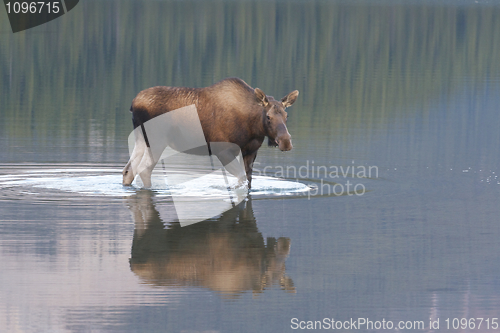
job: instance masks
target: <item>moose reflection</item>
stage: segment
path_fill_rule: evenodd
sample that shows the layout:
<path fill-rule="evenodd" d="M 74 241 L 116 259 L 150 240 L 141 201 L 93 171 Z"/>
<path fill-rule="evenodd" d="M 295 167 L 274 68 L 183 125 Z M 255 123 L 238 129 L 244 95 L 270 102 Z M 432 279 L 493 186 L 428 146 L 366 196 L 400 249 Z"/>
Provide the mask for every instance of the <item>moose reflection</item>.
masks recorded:
<path fill-rule="evenodd" d="M 246 291 L 260 292 L 273 285 L 278 285 L 287 292 L 295 292 L 293 280 L 285 274 L 285 262 L 290 250 L 290 238 L 268 238 L 266 243 L 257 227 L 256 220 L 253 213 L 251 199 L 225 212 L 219 217 L 182 228 L 175 220 L 175 208 L 165 203 L 156 205 L 153 191 L 143 190 L 127 202 L 135 221 L 136 227 L 134 232 L 130 262 L 131 270 L 146 283 L 161 286 L 196 286 L 205 287 L 231 297 Z"/>

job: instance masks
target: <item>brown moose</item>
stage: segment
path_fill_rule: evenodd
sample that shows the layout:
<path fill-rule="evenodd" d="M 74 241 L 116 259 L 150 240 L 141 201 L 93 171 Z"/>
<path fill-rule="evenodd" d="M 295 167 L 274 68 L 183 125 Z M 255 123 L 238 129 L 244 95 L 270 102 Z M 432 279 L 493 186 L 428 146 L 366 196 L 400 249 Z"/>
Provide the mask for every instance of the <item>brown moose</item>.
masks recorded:
<path fill-rule="evenodd" d="M 249 188 L 251 187 L 252 173 L 252 166 L 258 151 L 267 135 L 269 146 L 277 146 L 283 151 L 288 151 L 292 149 L 291 136 L 286 128 L 287 114 L 284 110 L 294 103 L 299 93 L 296 89 L 278 101 L 258 88 L 254 89 L 242 80 L 238 78 L 227 78 L 209 87 L 201 88 L 169 87 L 160 86 L 149 88 L 140 92 L 134 99 L 131 107 L 134 129 L 153 118 L 166 113 L 186 106 L 195 105 L 207 145 L 210 153 L 210 142 L 227 142 L 236 144 L 241 149 Z M 129 161 L 123 171 L 123 185 L 130 185 L 134 179 L 136 170 L 131 166 L 142 158 L 143 148 L 138 148 L 136 140 L 136 147 Z M 157 161 L 152 161 L 148 172 L 139 173 L 146 187 L 151 186 L 151 171 Z"/>

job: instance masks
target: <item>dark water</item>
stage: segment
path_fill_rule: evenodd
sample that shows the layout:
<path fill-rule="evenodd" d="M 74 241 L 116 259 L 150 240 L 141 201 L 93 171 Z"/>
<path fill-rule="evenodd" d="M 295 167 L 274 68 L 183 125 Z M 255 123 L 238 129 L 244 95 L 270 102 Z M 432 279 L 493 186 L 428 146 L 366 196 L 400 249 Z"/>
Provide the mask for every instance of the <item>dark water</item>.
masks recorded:
<path fill-rule="evenodd" d="M 299 321 L 369 319 L 375 327 L 357 327 L 365 331 L 378 331 L 376 322 L 423 321 L 420 331 L 431 331 L 428 320 L 439 321 L 439 330 L 453 329 L 465 331 L 493 331 L 500 315 L 500 204 L 500 110 L 500 4 L 495 1 L 293 1 L 84 1 L 62 18 L 24 32 L 11 34 L 6 13 L 0 9 L 0 232 L 0 331 L 13 332 L 113 331 L 158 332 L 294 332 L 293 317 Z M 301 94 L 289 113 L 289 128 L 295 148 L 287 154 L 265 146 L 259 152 L 255 173 L 317 185 L 310 196 L 280 196 L 251 194 L 249 201 L 208 221 L 182 228 L 172 216 L 172 203 L 155 192 L 121 187 L 120 171 L 128 159 L 127 137 L 132 129 L 128 108 L 138 91 L 154 85 L 205 86 L 234 75 L 278 98 L 297 88 Z M 454 318 L 470 320 L 463 327 Z"/>

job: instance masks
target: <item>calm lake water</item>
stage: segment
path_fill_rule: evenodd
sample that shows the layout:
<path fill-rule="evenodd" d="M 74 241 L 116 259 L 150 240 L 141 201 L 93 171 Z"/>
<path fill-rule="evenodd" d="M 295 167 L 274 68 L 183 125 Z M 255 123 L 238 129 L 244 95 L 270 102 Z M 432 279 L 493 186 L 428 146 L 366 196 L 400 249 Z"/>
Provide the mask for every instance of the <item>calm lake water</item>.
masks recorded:
<path fill-rule="evenodd" d="M 287 332 L 308 321 L 367 319 L 374 324 L 355 327 L 363 331 L 383 331 L 382 321 L 405 325 L 426 332 L 442 330 L 455 331 L 493 331 L 500 315 L 500 111 L 500 5 L 499 1 L 81 1 L 71 12 L 50 23 L 12 35 L 5 10 L 0 10 L 0 258 L 0 332 Z M 159 192 L 121 186 L 121 170 L 128 159 L 127 137 L 132 130 L 129 106 L 140 90 L 157 85 L 202 87 L 233 75 L 279 99 L 296 88 L 301 93 L 289 112 L 288 126 L 295 148 L 286 154 L 267 146 L 260 148 L 254 173 L 263 177 L 259 186 L 242 204 L 212 219 L 183 228 L 174 218 L 172 201 Z M 308 193 L 285 195 L 279 190 L 295 182 L 312 186 Z M 465 327 L 457 320 L 467 318 Z"/>

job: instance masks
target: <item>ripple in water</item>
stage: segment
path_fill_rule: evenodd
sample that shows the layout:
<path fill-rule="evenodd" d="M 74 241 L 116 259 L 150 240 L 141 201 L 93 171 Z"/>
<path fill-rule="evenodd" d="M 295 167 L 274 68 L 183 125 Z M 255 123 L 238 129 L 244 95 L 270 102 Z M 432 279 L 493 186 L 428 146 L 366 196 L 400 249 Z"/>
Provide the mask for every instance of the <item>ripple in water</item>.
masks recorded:
<path fill-rule="evenodd" d="M 0 200 L 20 200 L 31 199 L 37 201 L 69 200 L 84 197 L 100 197 L 121 198 L 135 195 L 140 188 L 135 182 L 132 186 L 122 186 L 122 180 L 121 169 L 117 168 L 90 167 L 80 168 L 67 167 L 63 168 L 50 168 L 39 166 L 24 167 L 2 166 L 0 170 Z M 189 181 L 176 186 L 156 186 L 151 189 L 159 196 L 167 196 L 174 195 L 184 197 L 201 197 L 213 198 L 227 195 L 228 187 L 219 185 L 225 183 L 221 175 L 206 175 L 199 181 Z M 295 181 L 289 181 L 273 177 L 255 176 L 252 182 L 251 196 L 288 196 L 306 194 L 311 189 L 308 185 Z M 246 192 L 246 188 L 237 189 L 236 178 L 228 177 L 229 186 L 233 189 Z"/>

